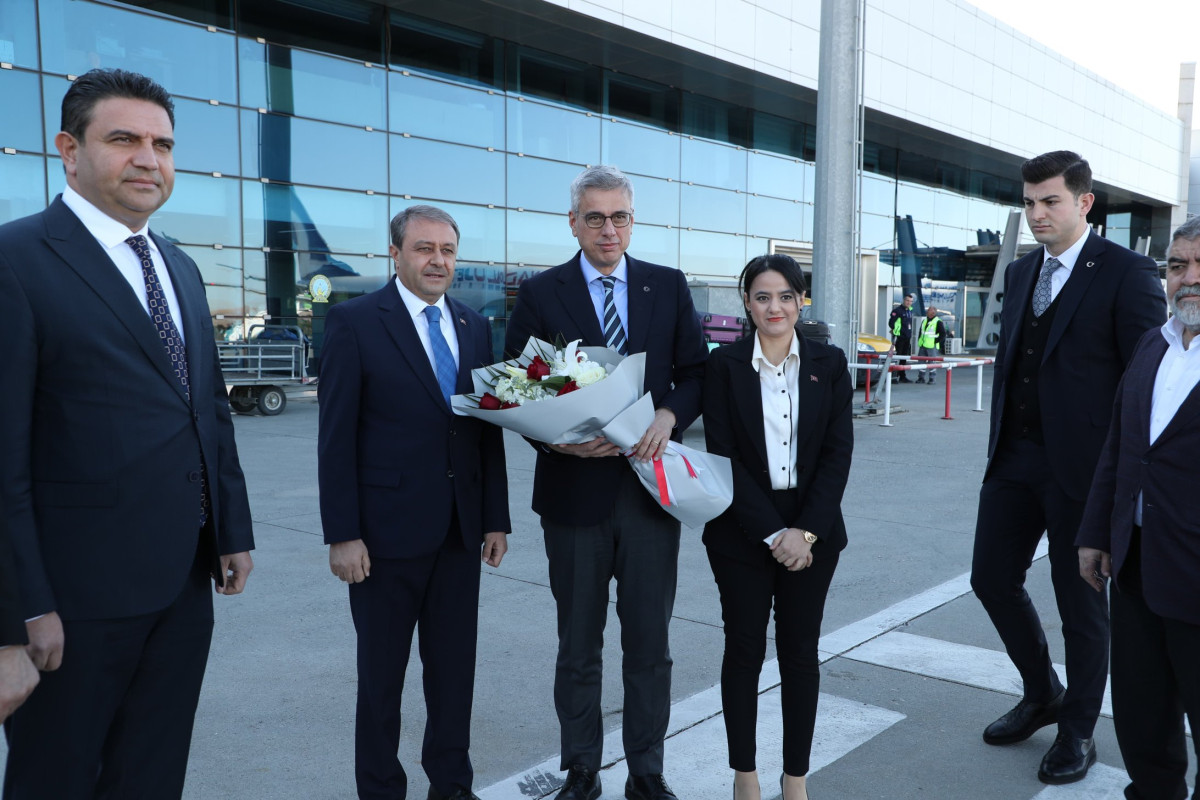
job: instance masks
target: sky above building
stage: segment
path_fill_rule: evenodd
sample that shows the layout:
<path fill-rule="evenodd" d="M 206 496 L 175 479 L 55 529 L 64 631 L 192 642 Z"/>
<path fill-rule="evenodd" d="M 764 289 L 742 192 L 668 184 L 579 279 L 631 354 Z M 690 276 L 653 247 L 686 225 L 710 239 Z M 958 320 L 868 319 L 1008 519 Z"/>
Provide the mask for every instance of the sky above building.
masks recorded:
<path fill-rule="evenodd" d="M 968 0 L 976 7 L 1157 107 L 1174 115 L 1178 111 L 1180 62 L 1200 62 L 1200 3 L 1195 0 L 1139 0 L 1135 2 L 1104 0 L 1097 2 L 1030 0 Z M 1200 118 L 1196 118 L 1193 127 L 1200 127 Z"/>

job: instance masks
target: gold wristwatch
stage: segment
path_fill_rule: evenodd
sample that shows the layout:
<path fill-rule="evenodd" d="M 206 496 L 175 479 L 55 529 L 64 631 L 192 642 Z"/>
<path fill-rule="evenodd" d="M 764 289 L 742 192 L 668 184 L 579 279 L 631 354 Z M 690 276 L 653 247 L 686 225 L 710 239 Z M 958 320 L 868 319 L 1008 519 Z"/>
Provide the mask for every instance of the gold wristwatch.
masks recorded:
<path fill-rule="evenodd" d="M 818 537 L 813 533 L 807 530 L 799 529 L 801 532 L 806 542 L 810 544 L 814 544 L 818 541 Z"/>

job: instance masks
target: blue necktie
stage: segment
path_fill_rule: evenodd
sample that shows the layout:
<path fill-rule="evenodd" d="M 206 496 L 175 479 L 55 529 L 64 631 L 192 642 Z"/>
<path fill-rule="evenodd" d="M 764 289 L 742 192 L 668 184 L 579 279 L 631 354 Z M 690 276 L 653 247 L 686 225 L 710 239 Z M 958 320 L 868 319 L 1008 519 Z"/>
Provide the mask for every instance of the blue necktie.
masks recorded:
<path fill-rule="evenodd" d="M 604 338 L 607 346 L 615 350 L 622 355 L 627 355 L 627 339 L 617 311 L 614 294 L 616 278 L 610 275 L 601 277 L 604 290 L 603 319 Z"/>
<path fill-rule="evenodd" d="M 125 240 L 140 260 L 147 297 L 150 317 L 170 360 L 174 372 L 190 402 L 190 383 L 186 349 L 182 338 L 172 318 L 163 288 L 154 267 L 150 248 L 145 237 L 141 235 L 134 235 Z M 202 453 L 200 458 L 201 508 L 200 526 L 204 525 L 208 518 L 210 498 L 208 490 L 206 469 Z"/>
<path fill-rule="evenodd" d="M 1045 260 L 1034 289 L 1032 304 L 1035 317 L 1040 317 L 1052 303 L 1052 274 L 1063 265 L 1056 257 L 1050 257 Z"/>
<path fill-rule="evenodd" d="M 429 337 L 434 357 L 436 375 L 443 395 L 448 405 L 455 389 L 457 378 L 457 367 L 453 356 L 440 328 L 441 310 L 436 306 L 430 305 L 425 308 L 423 313 L 427 316 L 429 331 Z"/>

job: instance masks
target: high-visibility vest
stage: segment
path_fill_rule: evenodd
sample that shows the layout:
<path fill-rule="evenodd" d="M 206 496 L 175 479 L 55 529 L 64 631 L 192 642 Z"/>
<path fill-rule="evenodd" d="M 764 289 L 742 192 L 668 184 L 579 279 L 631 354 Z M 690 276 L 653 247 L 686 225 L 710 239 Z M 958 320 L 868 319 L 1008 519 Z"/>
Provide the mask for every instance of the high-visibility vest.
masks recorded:
<path fill-rule="evenodd" d="M 918 342 L 918 347 L 933 349 L 937 347 L 937 326 L 940 320 L 936 316 L 931 319 L 927 318 L 922 321 L 920 336 Z"/>
<path fill-rule="evenodd" d="M 899 337 L 901 334 L 903 322 L 903 316 L 899 314 L 896 317 L 894 324 L 892 332 L 894 336 Z"/>

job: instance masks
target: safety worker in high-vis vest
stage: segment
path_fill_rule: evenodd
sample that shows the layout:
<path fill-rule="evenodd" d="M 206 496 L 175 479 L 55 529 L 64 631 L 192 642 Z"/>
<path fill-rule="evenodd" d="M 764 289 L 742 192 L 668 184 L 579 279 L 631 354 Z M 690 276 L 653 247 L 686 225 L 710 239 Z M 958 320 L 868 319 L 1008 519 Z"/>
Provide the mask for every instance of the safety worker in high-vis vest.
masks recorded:
<path fill-rule="evenodd" d="M 913 326 L 913 313 L 912 308 L 915 298 L 914 293 L 907 293 L 904 298 L 902 305 L 895 307 L 890 314 L 888 324 L 889 332 L 892 336 L 893 350 L 896 355 L 907 356 L 912 354 L 911 345 Z M 893 375 L 893 382 L 907 383 L 911 382 L 906 373 L 902 371 Z"/>
<path fill-rule="evenodd" d="M 927 309 L 925 318 L 921 322 L 918 329 L 918 356 L 940 357 L 945 355 L 947 346 L 948 334 L 945 324 L 937 314 L 937 308 L 931 305 Z M 928 374 L 927 380 L 930 385 L 935 384 L 936 370 L 918 372 L 917 383 L 924 383 Z"/>

